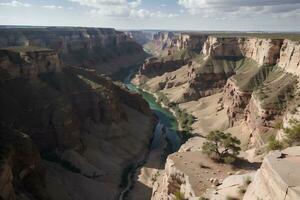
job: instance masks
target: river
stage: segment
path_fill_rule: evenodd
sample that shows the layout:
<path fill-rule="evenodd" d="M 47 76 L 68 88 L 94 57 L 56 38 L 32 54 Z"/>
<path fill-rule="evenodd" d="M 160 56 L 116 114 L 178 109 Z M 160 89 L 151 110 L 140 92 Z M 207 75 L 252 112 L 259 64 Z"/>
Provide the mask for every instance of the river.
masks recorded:
<path fill-rule="evenodd" d="M 163 108 L 156 102 L 155 97 L 151 94 L 141 90 L 131 83 L 131 79 L 135 72 L 135 70 L 131 70 L 124 80 L 123 82 L 127 87 L 130 91 L 139 93 L 148 103 L 150 108 L 155 114 L 158 118 L 158 122 L 154 130 L 152 142 L 150 148 L 150 152 L 158 148 L 165 144 L 164 140 L 167 139 L 169 145 L 168 153 L 172 153 L 178 150 L 181 144 L 181 139 L 178 134 L 177 130 L 178 126 L 176 119 L 169 111 Z M 137 168 L 141 167 L 145 161 L 142 162 L 135 165 L 135 167 L 131 170 L 127 176 L 127 185 L 121 193 L 118 200 L 124 200 L 127 192 L 128 193 L 133 184 L 133 180 L 134 174 Z"/>

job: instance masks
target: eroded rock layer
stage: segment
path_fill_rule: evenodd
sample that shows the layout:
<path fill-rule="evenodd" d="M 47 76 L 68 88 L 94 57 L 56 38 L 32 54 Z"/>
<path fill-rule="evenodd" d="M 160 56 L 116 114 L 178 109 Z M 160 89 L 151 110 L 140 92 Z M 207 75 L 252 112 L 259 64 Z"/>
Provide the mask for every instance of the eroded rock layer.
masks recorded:
<path fill-rule="evenodd" d="M 0 30 L 0 47 L 17 46 L 33 46 L 47 48 L 55 50 L 66 65 L 97 69 L 98 72 L 110 74 L 115 73 L 123 67 L 127 67 L 134 64 L 144 58 L 144 53 L 142 47 L 135 42 L 125 34 L 116 30 L 107 28 L 83 28 L 63 27 L 61 28 L 53 27 L 47 28 L 12 28 L 6 29 L 4 28 Z"/>
<path fill-rule="evenodd" d="M 11 129 L 11 131 L 23 133 L 24 142 L 31 139 L 38 149 L 30 148 L 18 150 L 23 146 L 14 146 L 16 141 L 12 139 L 12 146 L 3 159 L 3 169 L 0 174 L 1 180 L 0 187 L 3 191 L 4 199 L 14 199 L 20 189 L 35 195 L 45 194 L 37 199 L 115 199 L 121 189 L 118 185 L 122 182 L 121 176 L 126 166 L 141 159 L 146 155 L 152 134 L 154 121 L 150 110 L 146 102 L 138 94 L 132 94 L 122 85 L 113 83 L 107 76 L 98 74 L 95 70 L 89 70 L 78 67 L 65 67 L 54 50 L 26 47 L 14 47 L 0 51 L 0 111 L 0 122 Z M 40 153 L 47 173 L 33 178 L 32 182 L 24 182 L 30 188 L 20 188 L 25 180 L 19 180 L 19 176 L 26 177 L 33 173 L 41 163 Z M 21 185 L 11 185 L 14 180 L 18 181 Z M 13 162 L 22 163 L 14 166 Z M 46 192 L 41 193 L 42 189 Z M 19 199 L 27 199 L 23 197 Z"/>

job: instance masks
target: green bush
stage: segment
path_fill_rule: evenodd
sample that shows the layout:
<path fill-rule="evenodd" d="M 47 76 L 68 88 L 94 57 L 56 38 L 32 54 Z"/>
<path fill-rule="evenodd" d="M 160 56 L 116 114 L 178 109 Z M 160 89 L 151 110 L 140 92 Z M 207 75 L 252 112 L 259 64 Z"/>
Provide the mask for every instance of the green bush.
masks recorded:
<path fill-rule="evenodd" d="M 298 145 L 300 144 L 300 122 L 298 120 L 294 120 L 294 119 L 289 121 L 290 125 L 290 127 L 288 128 L 284 128 L 284 131 L 286 135 L 286 142 L 289 146 L 293 146 Z"/>
<path fill-rule="evenodd" d="M 235 159 L 235 157 L 231 156 L 226 156 L 224 159 L 224 163 L 229 164 L 230 164 L 234 163 Z"/>
<path fill-rule="evenodd" d="M 177 191 L 176 191 L 174 195 L 175 195 L 175 196 L 174 200 L 185 200 L 184 196 L 179 190 Z"/>
<path fill-rule="evenodd" d="M 275 136 L 270 136 L 268 143 L 268 149 L 271 150 L 279 150 L 283 149 L 284 144 L 282 144 L 284 143 L 278 140 L 276 140 Z"/>
<path fill-rule="evenodd" d="M 239 146 L 241 143 L 239 139 L 233 136 L 229 133 L 225 133 L 220 131 L 212 131 L 206 136 L 207 141 L 203 143 L 202 149 L 203 153 L 204 153 L 211 157 L 215 158 L 219 161 L 227 163 L 231 163 L 234 162 L 236 157 L 239 153 L 241 149 Z"/>

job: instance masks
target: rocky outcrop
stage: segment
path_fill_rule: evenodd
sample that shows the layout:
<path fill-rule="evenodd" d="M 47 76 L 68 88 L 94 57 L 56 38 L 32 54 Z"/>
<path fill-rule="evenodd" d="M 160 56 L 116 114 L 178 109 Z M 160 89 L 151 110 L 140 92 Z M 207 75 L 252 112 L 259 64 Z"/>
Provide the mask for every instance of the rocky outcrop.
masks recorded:
<path fill-rule="evenodd" d="M 77 67 L 65 67 L 54 52 L 49 50 L 37 49 L 33 51 L 29 48 L 20 47 L 22 51 L 14 49 L 1 50 L 0 103 L 0 122 L 5 125 L 28 134 L 38 149 L 46 163 L 47 169 L 50 173 L 50 177 L 46 177 L 45 190 L 50 192 L 51 199 L 99 199 L 103 197 L 107 199 L 115 199 L 122 188 L 118 187 L 124 167 L 141 159 L 146 155 L 152 134 L 154 120 L 151 112 L 147 104 L 139 95 L 129 93 L 125 87 L 114 83 L 106 76 L 98 74 L 95 70 L 89 70 Z M 6 180 L 12 179 L 6 167 L 2 178 Z M 5 188 L 10 187 L 9 183 L 5 183 Z M 74 179 L 77 185 L 73 186 Z M 11 191 L 6 193 L 11 196 Z M 79 190 L 75 187 L 83 188 Z M 70 197 L 65 198 L 65 194 Z"/>
<path fill-rule="evenodd" d="M 156 76 L 159 76 L 167 72 L 175 71 L 177 69 L 185 64 L 186 63 L 182 60 L 160 60 L 157 58 L 148 58 L 150 59 L 146 59 L 146 60 L 140 68 L 138 74 L 138 75 L 145 76 L 148 78 L 152 78 Z"/>
<path fill-rule="evenodd" d="M 279 61 L 278 66 L 284 69 L 284 70 L 297 76 L 300 76 L 299 70 L 300 66 L 300 42 L 297 42 L 288 40 L 284 40 L 282 47 L 280 51 L 280 57 Z"/>
<path fill-rule="evenodd" d="M 11 47 L 13 48 L 1 49 L 0 52 L 0 69 L 3 74 L 1 75 L 5 76 L 4 72 L 7 72 L 6 76 L 9 76 L 9 78 L 37 78 L 37 76 L 43 73 L 60 72 L 62 69 L 61 61 L 59 59 L 57 53 L 52 50 L 48 49 L 39 48 L 33 47 Z"/>
<path fill-rule="evenodd" d="M 278 63 L 279 58 L 280 54 L 280 50 L 283 42 L 283 39 L 268 39 L 252 37 L 250 38 L 242 38 L 238 41 L 240 41 L 240 48 L 242 53 L 244 57 L 250 58 L 255 61 L 260 65 L 265 65 L 263 64 L 272 65 Z"/>
<path fill-rule="evenodd" d="M 258 199 L 271 200 L 292 200 L 300 198 L 300 179 L 299 174 L 297 171 L 300 166 L 299 158 L 300 152 L 300 147 L 291 147 L 281 151 L 276 151 L 271 153 L 265 157 L 263 162 L 260 168 L 256 174 L 253 181 L 248 188 L 245 195 L 243 199 L 246 200 Z"/>
<path fill-rule="evenodd" d="M 29 136 L 19 131 L 14 130 L 7 127 L 1 124 L 0 131 L 1 129 L 0 140 L 1 161 L 0 166 L 0 198 L 4 200 L 27 199 L 33 197 L 37 199 L 45 199 L 49 198 L 45 185 L 45 170 L 42 164 L 40 156 L 38 150 L 29 137 Z"/>
<path fill-rule="evenodd" d="M 102 73 L 112 74 L 120 70 L 120 66 L 126 67 L 134 64 L 145 56 L 142 47 L 135 42 L 125 34 L 116 30 L 107 28 L 84 28 L 62 27 L 63 28 L 52 27 L 48 28 L 1 28 L 0 33 L 0 47 L 15 46 L 34 46 L 52 49 L 57 52 L 59 56 L 66 65 L 83 67 L 95 69 Z M 110 67 L 105 66 L 110 64 Z"/>
<path fill-rule="evenodd" d="M 233 80 L 229 79 L 228 80 L 223 90 L 223 95 L 222 99 L 223 107 L 227 107 L 227 113 L 229 120 L 229 125 L 232 126 L 237 122 L 242 119 L 244 118 L 244 114 L 245 109 L 248 104 L 251 97 L 251 92 L 243 91 L 239 88 Z"/>
<path fill-rule="evenodd" d="M 210 36 L 204 44 L 203 51 L 203 55 L 209 55 L 215 57 L 243 57 L 250 58 L 255 61 L 260 65 L 268 64 L 273 65 L 277 63 L 279 58 L 281 46 L 283 41 L 282 39 L 268 39 L 254 38 L 256 37 L 250 38 L 227 37 L 221 38 L 223 37 L 218 37 Z"/>
<path fill-rule="evenodd" d="M 239 42 L 238 38 L 232 37 L 234 38 L 225 38 L 219 37 L 209 36 L 205 43 L 204 42 L 203 50 L 203 54 L 207 56 L 210 56 L 214 58 L 223 57 L 241 57 L 242 55 L 241 49 L 239 47 Z"/>

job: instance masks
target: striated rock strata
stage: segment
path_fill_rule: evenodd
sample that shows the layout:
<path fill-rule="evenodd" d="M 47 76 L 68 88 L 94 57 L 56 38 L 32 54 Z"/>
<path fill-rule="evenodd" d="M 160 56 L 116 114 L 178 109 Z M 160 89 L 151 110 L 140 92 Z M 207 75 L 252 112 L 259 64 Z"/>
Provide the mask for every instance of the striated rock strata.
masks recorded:
<path fill-rule="evenodd" d="M 95 69 L 100 72 L 110 74 L 115 73 L 123 67 L 127 67 L 134 64 L 145 56 L 142 47 L 135 42 L 124 33 L 108 28 L 96 28 L 62 27 L 61 28 L 55 27 L 49 27 L 47 28 L 1 28 L 0 33 L 0 48 L 11 46 L 34 46 L 52 49 L 57 52 L 60 58 L 66 65 L 82 67 Z"/>
<path fill-rule="evenodd" d="M 17 178 L 13 174 L 25 170 L 25 176 L 35 169 L 35 164 L 40 164 L 39 153 L 42 157 L 47 171 L 46 175 L 40 175 L 45 180 L 39 184 L 45 188 L 45 195 L 49 190 L 49 199 L 116 199 L 120 190 L 121 176 L 126 166 L 141 159 L 146 155 L 152 134 L 154 120 L 151 112 L 146 102 L 138 94 L 130 94 L 126 88 L 117 84 L 113 83 L 111 79 L 92 70 L 76 67 L 65 67 L 58 58 L 57 54 L 50 50 L 16 47 L 0 51 L 0 111 L 0 122 L 13 130 L 17 130 L 27 134 L 26 138 L 30 138 L 39 149 L 35 151 L 28 149 L 28 160 L 24 159 L 25 165 L 13 166 L 9 163 L 5 165 L 0 174 L 2 180 L 0 190 L 5 190 L 5 199 L 9 199 L 18 188 L 16 185 L 11 186 L 11 180 Z M 6 162 L 16 159 L 5 156 Z M 34 159 L 30 160 L 31 151 Z M 35 193 L 39 195 L 33 187 Z"/>
<path fill-rule="evenodd" d="M 258 199 L 271 200 L 292 200 L 300 198 L 300 177 L 297 171 L 299 169 L 300 165 L 299 157 L 300 153 L 300 147 L 291 147 L 281 151 L 276 151 L 266 156 L 260 168 L 256 174 L 253 181 L 248 188 L 245 195 L 243 199 L 246 200 Z"/>

